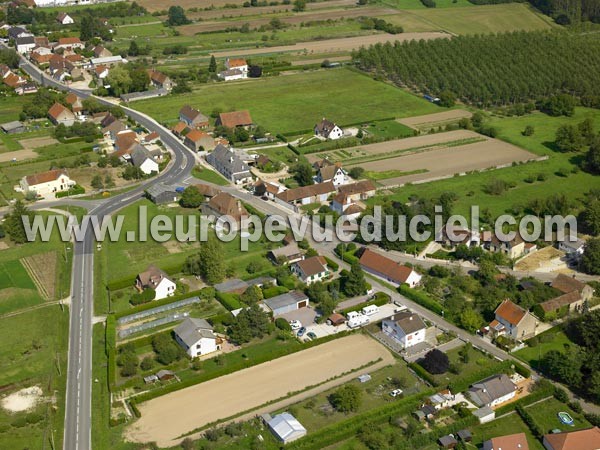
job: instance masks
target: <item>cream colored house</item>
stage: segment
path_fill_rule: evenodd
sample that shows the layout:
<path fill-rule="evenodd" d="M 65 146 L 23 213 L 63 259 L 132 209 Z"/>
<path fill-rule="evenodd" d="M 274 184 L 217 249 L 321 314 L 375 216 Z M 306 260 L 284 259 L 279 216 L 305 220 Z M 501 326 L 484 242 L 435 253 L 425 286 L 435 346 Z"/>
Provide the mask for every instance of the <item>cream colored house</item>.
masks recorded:
<path fill-rule="evenodd" d="M 65 170 L 52 170 L 50 171 L 36 174 L 23 177 L 20 182 L 20 188 L 24 193 L 35 192 L 38 197 L 53 197 L 58 192 L 66 191 L 77 183 L 70 179 Z"/>

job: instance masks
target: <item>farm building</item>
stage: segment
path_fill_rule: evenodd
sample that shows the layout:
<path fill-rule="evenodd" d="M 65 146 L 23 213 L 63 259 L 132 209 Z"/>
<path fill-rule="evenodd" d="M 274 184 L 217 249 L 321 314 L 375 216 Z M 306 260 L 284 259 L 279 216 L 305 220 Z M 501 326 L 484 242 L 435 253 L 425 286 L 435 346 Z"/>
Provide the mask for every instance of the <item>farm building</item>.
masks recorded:
<path fill-rule="evenodd" d="M 188 126 L 194 128 L 206 128 L 209 124 L 209 119 L 203 114 L 199 111 L 189 105 L 185 105 L 180 109 L 179 114 L 179 120 L 184 123 Z"/>
<path fill-rule="evenodd" d="M 309 306 L 309 299 L 305 294 L 299 291 L 292 291 L 264 300 L 264 303 L 273 314 L 274 317 Z"/>
<path fill-rule="evenodd" d="M 382 331 L 406 348 L 416 345 L 425 341 L 426 328 L 427 328 L 422 320 L 417 314 L 410 312 L 400 312 L 382 321 Z"/>
<path fill-rule="evenodd" d="M 13 134 L 20 133 L 24 131 L 25 131 L 25 127 L 23 123 L 19 121 L 15 121 L 6 123 L 0 125 L 0 129 L 7 134 Z"/>
<path fill-rule="evenodd" d="M 194 151 L 210 151 L 214 149 L 216 145 L 214 138 L 207 133 L 196 129 L 192 129 L 185 137 L 184 140 L 184 144 L 189 148 Z"/>
<path fill-rule="evenodd" d="M 384 256 L 365 248 L 359 260 L 361 266 L 363 270 L 392 283 L 397 286 L 405 284 L 412 288 L 419 284 L 422 277 L 415 271 L 411 268 L 400 264 Z"/>
<path fill-rule="evenodd" d="M 72 126 L 76 120 L 75 116 L 72 111 L 71 111 L 60 103 L 55 103 L 48 111 L 48 116 L 51 121 L 54 125 L 64 124 L 66 126 Z"/>
<path fill-rule="evenodd" d="M 136 288 L 140 291 L 147 289 L 153 289 L 155 292 L 154 300 L 159 300 L 174 295 L 176 287 L 176 285 L 168 276 L 165 272 L 153 265 L 150 265 L 147 270 L 141 273 L 136 277 L 135 284 Z"/>
<path fill-rule="evenodd" d="M 158 205 L 172 203 L 177 201 L 179 196 L 178 191 L 177 193 L 174 187 L 168 186 L 163 183 L 152 184 L 145 192 L 148 199 L 154 203 Z"/>
<path fill-rule="evenodd" d="M 344 194 L 353 201 L 365 200 L 374 196 L 376 192 L 376 187 L 371 180 L 364 180 L 354 183 L 346 184 L 338 186 L 338 192 Z"/>
<path fill-rule="evenodd" d="M 286 412 L 272 417 L 268 415 L 263 416 L 263 419 L 271 431 L 277 439 L 285 444 L 298 439 L 306 435 L 307 431 L 294 416 Z"/>
<path fill-rule="evenodd" d="M 205 355 L 220 350 L 220 346 L 221 340 L 213 332 L 212 326 L 204 319 L 190 318 L 186 318 L 174 331 L 176 340 L 184 349 L 188 355 L 192 358 Z"/>

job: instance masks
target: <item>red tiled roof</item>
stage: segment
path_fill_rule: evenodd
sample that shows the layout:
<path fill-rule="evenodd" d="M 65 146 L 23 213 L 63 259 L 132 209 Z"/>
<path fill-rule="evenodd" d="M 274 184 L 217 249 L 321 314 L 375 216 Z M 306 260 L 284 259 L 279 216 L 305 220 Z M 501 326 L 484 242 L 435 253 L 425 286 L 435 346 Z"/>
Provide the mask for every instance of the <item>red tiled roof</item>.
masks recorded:
<path fill-rule="evenodd" d="M 319 274 L 327 269 L 327 265 L 326 261 L 323 256 L 315 256 L 299 261 L 296 263 L 303 273 L 308 277 Z"/>
<path fill-rule="evenodd" d="M 81 40 L 77 37 L 66 37 L 62 38 L 59 38 L 58 43 L 61 46 L 65 45 L 82 44 Z"/>
<path fill-rule="evenodd" d="M 515 304 L 510 300 L 506 299 L 498 307 L 495 312 L 495 314 L 513 325 L 518 325 L 526 314 L 527 311 Z"/>
<path fill-rule="evenodd" d="M 492 449 L 513 450 L 529 450 L 528 442 L 525 433 L 517 433 L 517 434 L 495 437 L 490 440 Z"/>
<path fill-rule="evenodd" d="M 400 284 L 405 283 L 413 270 L 390 259 L 366 248 L 361 256 L 359 261 L 362 266 L 384 275 L 388 278 Z"/>
<path fill-rule="evenodd" d="M 550 444 L 554 450 L 596 450 L 600 449 L 600 428 L 596 427 L 570 432 L 565 432 L 545 435 L 544 440 Z"/>
<path fill-rule="evenodd" d="M 585 287 L 585 283 L 582 282 L 570 276 L 563 274 L 559 274 L 554 280 L 551 284 L 551 288 L 552 287 L 559 290 L 564 293 L 568 293 L 573 291 L 577 291 L 581 292 Z"/>
<path fill-rule="evenodd" d="M 245 110 L 242 111 L 238 111 L 222 113 L 219 114 L 220 124 L 228 128 L 234 128 L 238 126 L 244 126 L 252 124 L 252 120 L 249 111 Z"/>
<path fill-rule="evenodd" d="M 239 59 L 235 59 L 231 58 L 233 59 L 228 59 L 227 61 L 229 68 L 234 68 L 243 66 L 247 65 L 247 63 L 245 59 L 237 58 Z"/>
<path fill-rule="evenodd" d="M 204 137 L 209 137 L 211 136 L 202 131 L 194 129 L 195 130 L 191 130 L 186 136 L 186 139 L 188 139 L 192 141 L 192 142 L 196 142 L 203 138 Z"/>
<path fill-rule="evenodd" d="M 59 103 L 54 103 L 52 107 L 50 108 L 48 112 L 49 116 L 57 120 L 61 115 L 65 113 L 70 116 L 72 116 L 72 112 L 68 110 L 65 106 Z"/>
<path fill-rule="evenodd" d="M 32 186 L 56 180 L 62 176 L 67 175 L 65 170 L 61 169 L 51 170 L 46 172 L 40 173 L 34 175 L 26 176 L 27 185 Z"/>

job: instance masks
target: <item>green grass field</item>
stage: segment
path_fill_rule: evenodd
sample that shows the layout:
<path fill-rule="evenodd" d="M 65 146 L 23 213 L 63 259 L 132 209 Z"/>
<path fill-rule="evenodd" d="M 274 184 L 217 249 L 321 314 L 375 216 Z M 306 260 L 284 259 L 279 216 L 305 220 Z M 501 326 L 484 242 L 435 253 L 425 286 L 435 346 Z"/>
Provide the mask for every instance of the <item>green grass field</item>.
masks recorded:
<path fill-rule="evenodd" d="M 577 108 L 573 117 L 550 117 L 541 113 L 534 113 L 526 116 L 505 118 L 497 117 L 491 119 L 488 123 L 499 131 L 498 138 L 523 148 L 541 156 L 549 156 L 548 160 L 467 175 L 419 185 L 409 185 L 396 190 L 386 198 L 406 202 L 412 196 L 431 198 L 439 197 L 443 192 L 454 192 L 458 197 L 452 213 L 470 216 L 470 205 L 479 205 L 481 209 L 488 207 L 493 216 L 520 210 L 533 200 L 546 198 L 556 193 L 569 193 L 570 198 L 579 199 L 597 184 L 597 177 L 580 170 L 565 177 L 556 174 L 562 169 L 577 170 L 577 161 L 583 154 L 567 154 L 554 151 L 552 147 L 556 130 L 563 124 L 577 124 L 589 117 L 594 121 L 596 130 L 600 129 L 600 111 L 584 108 Z M 485 185 L 495 178 L 509 182 L 513 182 L 517 185 L 502 195 L 496 196 L 484 192 Z M 525 137 L 521 133 L 527 125 L 532 125 L 536 129 L 533 136 Z M 524 180 L 531 176 L 535 178 L 540 174 L 546 175 L 546 181 L 529 183 Z M 379 196 L 369 201 L 375 203 L 382 200 Z"/>
<path fill-rule="evenodd" d="M 273 133 L 300 134 L 298 132 L 310 129 L 324 116 L 342 125 L 394 117 L 404 117 L 439 112 L 441 108 L 391 85 L 376 81 L 367 76 L 348 69 L 318 71 L 227 84 L 219 83 L 198 87 L 190 94 L 168 96 L 160 99 L 136 102 L 135 108 L 148 114 L 162 122 L 176 122 L 180 108 L 188 103 L 209 115 L 215 108 L 224 111 L 248 109 L 255 123 L 263 126 Z"/>
<path fill-rule="evenodd" d="M 205 181 L 222 186 L 228 185 L 229 183 L 225 178 L 218 173 L 212 170 L 204 168 L 196 167 L 192 170 L 192 175 L 196 178 L 200 180 Z"/>
<path fill-rule="evenodd" d="M 0 123 L 3 123 L 17 120 L 19 119 L 19 115 L 22 109 L 22 98 L 17 96 L 0 96 Z"/>
<path fill-rule="evenodd" d="M 0 385 L 9 387 L 2 394 L 9 394 L 26 387 L 39 386 L 43 391 L 44 400 L 29 412 L 9 413 L 0 407 L 0 425 L 3 429 L 0 439 L 2 448 L 22 448 L 37 449 L 50 448 L 50 433 L 54 430 L 54 438 L 57 448 L 61 447 L 64 416 L 64 394 L 67 365 L 66 355 L 68 331 L 68 309 L 62 310 L 56 305 L 8 318 L 0 319 L 0 365 L 3 369 L 0 375 Z M 41 417 L 40 421 L 34 424 L 19 425 L 18 421 L 35 415 Z M 54 395 L 57 408 L 51 408 L 50 401 Z"/>
<path fill-rule="evenodd" d="M 533 31 L 550 29 L 555 25 L 551 19 L 537 12 L 531 7 L 524 3 L 513 3 L 497 5 L 488 5 L 474 6 L 467 1 L 460 1 L 455 5 L 465 6 L 460 8 L 452 7 L 443 8 L 438 6 L 444 5 L 445 1 L 439 2 L 436 8 L 422 8 L 412 9 L 406 8 L 401 4 L 406 3 L 409 8 L 413 2 L 422 3 L 418 0 L 398 0 L 398 9 L 410 9 L 398 15 L 385 16 L 386 20 L 403 27 L 406 32 L 431 31 L 444 30 L 451 33 L 460 35 L 471 34 L 507 32 L 521 30 Z"/>
<path fill-rule="evenodd" d="M 537 336 L 538 344 L 533 347 L 527 347 L 516 352 L 514 355 L 523 360 L 533 367 L 538 367 L 540 359 L 550 350 L 565 351 L 568 346 L 573 344 L 564 332 L 553 328 Z"/>

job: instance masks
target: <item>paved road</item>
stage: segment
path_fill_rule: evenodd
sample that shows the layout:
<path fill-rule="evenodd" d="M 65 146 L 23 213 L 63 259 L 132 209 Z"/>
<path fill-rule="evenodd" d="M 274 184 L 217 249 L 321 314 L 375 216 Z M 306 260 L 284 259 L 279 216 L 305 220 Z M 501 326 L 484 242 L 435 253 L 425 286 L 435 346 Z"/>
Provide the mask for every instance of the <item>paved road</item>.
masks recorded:
<path fill-rule="evenodd" d="M 92 371 L 92 346 L 94 283 L 94 235 L 90 228 L 83 241 L 74 243 L 74 254 L 72 278 L 67 382 L 64 438 L 63 449 L 68 450 L 91 450 L 91 415 Z M 188 178 L 195 164 L 194 157 L 169 131 L 145 115 L 128 108 L 123 108 L 127 116 L 136 121 L 149 130 L 158 132 L 163 143 L 172 149 L 173 157 L 170 166 L 158 176 L 132 190 L 101 202 L 87 202 L 80 200 L 70 200 L 66 202 L 45 202 L 39 206 L 46 207 L 67 203 L 91 208 L 88 214 L 97 216 L 99 220 L 140 199 L 148 185 L 161 181 L 170 184 L 177 184 Z M 83 98 L 91 97 L 89 92 L 70 88 L 47 77 L 28 61 L 23 58 L 20 67 L 41 85 L 72 92 Z M 115 104 L 98 97 L 100 102 L 111 106 Z"/>

